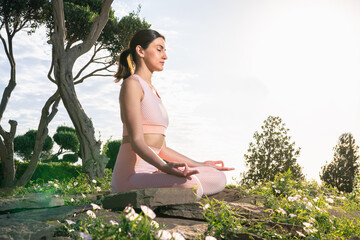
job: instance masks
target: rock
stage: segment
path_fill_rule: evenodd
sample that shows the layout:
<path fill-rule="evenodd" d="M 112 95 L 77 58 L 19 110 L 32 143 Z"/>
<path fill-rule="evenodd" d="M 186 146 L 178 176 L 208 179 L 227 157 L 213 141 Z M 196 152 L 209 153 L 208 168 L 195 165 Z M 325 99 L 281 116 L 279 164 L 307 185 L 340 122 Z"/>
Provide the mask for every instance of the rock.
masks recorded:
<path fill-rule="evenodd" d="M 8 199 L 0 199 L 0 212 L 12 211 L 17 210 L 24 209 L 45 208 L 49 207 L 62 206 L 64 205 L 64 200 L 61 198 L 57 197 L 56 198 L 54 194 L 38 193 L 29 193 L 31 194 L 27 194 L 23 197 L 20 197 Z"/>
<path fill-rule="evenodd" d="M 207 228 L 207 224 L 206 222 L 193 220 L 176 218 L 168 218 L 158 217 L 154 220 L 158 222 L 158 223 L 163 224 L 165 229 L 171 232 L 177 232 L 181 233 L 185 235 L 186 239 L 196 239 L 199 235 L 204 233 L 205 232 Z"/>
<path fill-rule="evenodd" d="M 168 206 L 161 206 L 156 208 L 156 213 L 161 216 L 164 217 L 166 216 L 171 217 L 177 217 L 191 219 L 198 220 L 202 220 L 204 221 L 203 211 L 200 204 L 196 203 L 192 203 L 194 204 L 187 204 Z"/>
<path fill-rule="evenodd" d="M 103 206 L 105 209 L 120 210 L 124 209 L 127 205 L 131 204 L 135 208 L 140 208 L 140 205 L 145 205 L 153 209 L 158 206 L 171 205 L 193 203 L 195 202 L 195 195 L 192 189 L 188 188 L 149 188 L 145 189 L 133 190 L 125 192 L 107 195 L 103 201 Z"/>

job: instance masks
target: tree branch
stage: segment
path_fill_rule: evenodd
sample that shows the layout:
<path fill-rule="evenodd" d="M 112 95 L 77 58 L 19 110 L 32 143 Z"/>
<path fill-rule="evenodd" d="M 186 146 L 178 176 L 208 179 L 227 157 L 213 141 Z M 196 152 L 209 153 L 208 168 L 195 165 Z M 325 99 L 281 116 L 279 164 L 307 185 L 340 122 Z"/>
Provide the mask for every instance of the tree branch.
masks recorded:
<path fill-rule="evenodd" d="M 95 73 L 99 72 L 100 71 L 105 70 L 111 66 L 111 63 L 110 65 L 97 69 L 88 74 L 84 76 L 80 79 L 74 82 L 74 85 L 82 82 L 87 78 L 94 76 L 96 76 Z M 99 73 L 97 76 L 100 76 Z M 106 76 L 108 76 L 107 74 Z"/>
<path fill-rule="evenodd" d="M 47 76 L 50 81 L 56 84 L 55 78 L 54 80 L 51 75 L 51 74 L 54 67 L 53 60 L 54 62 L 54 58 L 52 55 L 51 65 Z"/>
<path fill-rule="evenodd" d="M 88 62 L 83 66 L 74 78 L 74 80 L 75 80 L 80 77 L 81 73 L 93 62 L 94 62 L 94 59 L 99 50 L 101 46 L 100 45 L 99 49 L 96 49 L 96 45 L 95 44 L 94 51 L 94 52 L 92 56 Z"/>

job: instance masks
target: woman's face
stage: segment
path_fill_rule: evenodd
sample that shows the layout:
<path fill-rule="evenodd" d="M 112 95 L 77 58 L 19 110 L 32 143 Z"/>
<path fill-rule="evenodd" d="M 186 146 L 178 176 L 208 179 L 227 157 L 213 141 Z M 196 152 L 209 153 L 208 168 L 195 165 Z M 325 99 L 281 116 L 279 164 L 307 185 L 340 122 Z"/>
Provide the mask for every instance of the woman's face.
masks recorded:
<path fill-rule="evenodd" d="M 162 71 L 164 67 L 165 60 L 167 59 L 165 44 L 165 42 L 163 38 L 159 37 L 160 38 L 157 38 L 152 42 L 151 43 L 146 50 L 143 50 L 143 59 L 146 65 L 151 72 L 158 71 Z"/>

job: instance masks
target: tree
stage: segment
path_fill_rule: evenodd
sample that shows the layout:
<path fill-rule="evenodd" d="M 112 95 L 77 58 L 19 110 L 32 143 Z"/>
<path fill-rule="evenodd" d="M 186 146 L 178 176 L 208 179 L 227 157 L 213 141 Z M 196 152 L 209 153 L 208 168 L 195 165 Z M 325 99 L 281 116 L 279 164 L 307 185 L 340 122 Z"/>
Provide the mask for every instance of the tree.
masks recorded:
<path fill-rule="evenodd" d="M 59 126 L 56 131 L 56 132 L 53 137 L 54 140 L 57 144 L 60 147 L 58 152 L 57 155 L 63 154 L 65 149 L 72 152 L 77 153 L 79 149 L 79 141 L 76 134 L 75 129 L 74 129 L 70 127 L 63 126 Z"/>
<path fill-rule="evenodd" d="M 36 140 L 37 130 L 30 130 L 23 135 L 20 135 L 14 138 L 14 151 L 22 157 L 24 161 L 29 161 L 30 158 L 33 153 L 33 151 L 35 144 Z M 43 153 L 50 152 L 53 146 L 53 141 L 50 136 L 47 136 L 43 145 L 42 151 Z"/>
<path fill-rule="evenodd" d="M 10 77 L 8 85 L 4 90 L 0 104 L 0 122 L 2 118 L 10 98 L 12 92 L 16 85 L 16 63 L 13 51 L 13 40 L 17 32 L 23 29 L 27 29 L 29 33 L 35 32 L 35 30 L 44 19 L 44 14 L 42 6 L 47 0 L 0 0 L 0 30 L 5 29 L 6 36 L 0 33 L 0 38 L 10 65 Z M 14 185 L 15 181 L 14 145 L 14 139 L 16 132 L 17 122 L 14 120 L 9 120 L 10 130 L 6 131 L 0 124 L 0 158 L 1 158 L 3 174 L 4 178 L 2 182 L 2 187 L 10 187 Z"/>
<path fill-rule="evenodd" d="M 337 188 L 340 191 L 348 192 L 352 192 L 354 187 L 356 177 L 359 173 L 359 162 L 358 164 L 359 157 L 358 153 L 359 147 L 355 143 L 355 139 L 351 133 L 345 133 L 340 136 L 337 144 L 334 148 L 334 156 L 333 161 L 326 165 L 321 168 L 322 172 L 321 171 L 320 175 L 321 180 L 327 184 Z"/>
<path fill-rule="evenodd" d="M 261 126 L 262 132 L 255 132 L 254 135 L 255 142 L 250 142 L 247 154 L 244 154 L 246 165 L 249 169 L 247 172 L 243 173 L 242 183 L 246 184 L 251 183 L 256 184 L 261 181 L 273 181 L 276 174 L 285 172 L 290 169 L 294 178 L 300 179 L 304 178 L 301 168 L 296 161 L 300 153 L 300 148 L 295 149 L 295 142 L 291 142 L 291 138 L 288 134 L 289 129 L 286 128 L 280 117 L 269 116 L 264 122 L 264 126 Z"/>

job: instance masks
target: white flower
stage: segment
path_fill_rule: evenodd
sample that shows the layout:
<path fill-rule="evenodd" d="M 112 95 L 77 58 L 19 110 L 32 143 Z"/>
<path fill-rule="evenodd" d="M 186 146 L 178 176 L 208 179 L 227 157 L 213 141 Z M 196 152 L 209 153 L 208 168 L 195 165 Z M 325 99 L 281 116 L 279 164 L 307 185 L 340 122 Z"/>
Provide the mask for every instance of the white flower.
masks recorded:
<path fill-rule="evenodd" d="M 58 194 L 53 195 L 57 198 L 60 197 Z"/>
<path fill-rule="evenodd" d="M 272 185 L 273 188 L 276 188 L 276 185 Z"/>
<path fill-rule="evenodd" d="M 85 240 L 92 240 L 91 236 L 82 232 L 79 232 L 80 237 Z"/>
<path fill-rule="evenodd" d="M 101 190 L 102 189 L 98 186 L 97 185 L 96 189 L 99 193 Z"/>
<path fill-rule="evenodd" d="M 286 215 L 287 214 L 285 210 L 279 207 L 276 211 L 282 214 Z"/>
<path fill-rule="evenodd" d="M 301 237 L 306 237 L 302 232 L 298 231 L 295 232 Z"/>
<path fill-rule="evenodd" d="M 334 203 L 334 200 L 330 198 L 327 198 L 324 200 L 331 204 Z"/>
<path fill-rule="evenodd" d="M 315 206 L 315 209 L 319 211 L 321 210 L 319 207 Z"/>
<path fill-rule="evenodd" d="M 150 223 L 150 225 L 156 228 L 159 228 L 159 223 L 154 220 L 153 219 Z"/>
<path fill-rule="evenodd" d="M 307 202 L 306 205 L 306 207 L 309 211 L 313 206 L 311 202 Z"/>
<path fill-rule="evenodd" d="M 315 202 L 316 202 L 320 199 L 317 197 L 316 197 L 312 200 Z"/>
<path fill-rule="evenodd" d="M 131 214 L 129 213 L 134 214 L 135 212 L 135 211 L 131 206 L 127 206 L 124 210 L 126 214 Z"/>
<path fill-rule="evenodd" d="M 101 208 L 99 205 L 92 203 L 91 204 L 93 208 L 93 210 L 100 210 Z"/>
<path fill-rule="evenodd" d="M 287 198 L 289 202 L 290 200 L 291 202 L 300 200 L 301 196 L 300 195 L 296 195 L 292 197 L 289 197 Z"/>
<path fill-rule="evenodd" d="M 285 181 L 284 178 L 281 178 L 280 181 L 283 182 Z"/>
<path fill-rule="evenodd" d="M 203 210 L 205 210 L 209 208 L 210 206 L 211 205 L 207 203 L 208 204 L 206 204 L 203 206 Z"/>
<path fill-rule="evenodd" d="M 86 194 L 85 196 L 82 192 L 81 194 L 83 198 L 86 198 Z"/>
<path fill-rule="evenodd" d="M 87 210 L 87 212 L 86 212 L 88 216 L 95 219 L 96 218 L 96 214 L 92 211 L 91 210 Z"/>
<path fill-rule="evenodd" d="M 111 225 L 115 226 L 119 225 L 119 223 L 113 220 L 108 221 L 112 224 Z"/>
<path fill-rule="evenodd" d="M 303 198 L 303 202 L 307 202 L 309 200 L 307 198 Z"/>
<path fill-rule="evenodd" d="M 49 184 L 53 184 L 53 181 L 48 181 Z"/>
<path fill-rule="evenodd" d="M 55 183 L 54 186 L 55 188 L 59 188 L 59 185 Z"/>
<path fill-rule="evenodd" d="M 98 182 L 94 179 L 93 178 L 92 183 L 96 184 Z"/>
<path fill-rule="evenodd" d="M 130 221 L 134 221 L 135 220 L 140 221 L 142 218 L 140 215 L 135 212 L 134 213 L 130 213 L 124 216 Z"/>
<path fill-rule="evenodd" d="M 294 214 L 289 214 L 290 217 L 292 218 L 298 216 Z"/>
<path fill-rule="evenodd" d="M 156 217 L 156 214 L 148 207 L 144 205 L 142 205 L 140 206 L 143 213 L 150 218 L 153 219 Z"/>
<path fill-rule="evenodd" d="M 75 202 L 74 198 L 71 198 L 70 202 L 71 200 L 71 202 Z"/>
<path fill-rule="evenodd" d="M 206 235 L 205 240 L 216 240 L 216 238 L 212 236 L 207 236 Z"/>
<path fill-rule="evenodd" d="M 275 189 L 275 192 L 279 194 L 281 193 L 281 191 L 277 189 Z"/>
<path fill-rule="evenodd" d="M 74 186 L 77 186 L 78 184 L 78 182 L 74 182 Z"/>
<path fill-rule="evenodd" d="M 70 190 L 70 186 L 68 185 L 67 184 L 67 189 Z"/>
<path fill-rule="evenodd" d="M 308 228 L 310 228 L 314 226 L 312 224 L 307 222 L 303 222 L 303 225 Z"/>
<path fill-rule="evenodd" d="M 181 234 L 177 232 L 173 232 L 172 236 L 174 240 L 185 240 L 185 239 Z"/>
<path fill-rule="evenodd" d="M 173 237 L 172 236 L 168 231 L 164 230 L 159 230 L 158 232 L 157 230 L 155 237 L 156 239 L 165 240 L 169 240 Z"/>
<path fill-rule="evenodd" d="M 104 228 L 106 226 L 103 224 L 101 224 L 101 227 Z"/>
<path fill-rule="evenodd" d="M 120 228 L 118 230 L 120 234 L 122 231 L 122 229 Z"/>
<path fill-rule="evenodd" d="M 316 221 L 314 218 L 310 217 L 310 222 L 313 223 Z"/>
<path fill-rule="evenodd" d="M 69 225 L 74 224 L 75 224 L 77 223 L 71 220 L 65 219 L 65 220 Z"/>

